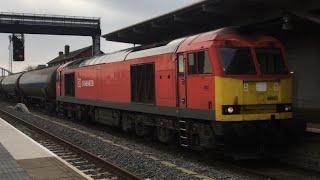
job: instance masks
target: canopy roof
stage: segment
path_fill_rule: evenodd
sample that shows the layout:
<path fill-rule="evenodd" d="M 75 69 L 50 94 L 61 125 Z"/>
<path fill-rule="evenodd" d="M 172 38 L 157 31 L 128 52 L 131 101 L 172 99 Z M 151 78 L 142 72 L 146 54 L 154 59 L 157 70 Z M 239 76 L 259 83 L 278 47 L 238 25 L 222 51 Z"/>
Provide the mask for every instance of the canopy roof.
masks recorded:
<path fill-rule="evenodd" d="M 205 0 L 197 3 L 160 16 L 145 21 L 107 34 L 102 36 L 107 40 L 110 41 L 122 42 L 136 44 L 151 44 L 175 39 L 189 35 L 205 32 L 222 27 L 233 26 L 240 26 L 253 25 L 261 23 L 276 23 L 280 24 L 288 20 L 287 16 L 299 17 L 305 19 L 315 22 L 320 22 L 320 0 L 254 0 Z"/>

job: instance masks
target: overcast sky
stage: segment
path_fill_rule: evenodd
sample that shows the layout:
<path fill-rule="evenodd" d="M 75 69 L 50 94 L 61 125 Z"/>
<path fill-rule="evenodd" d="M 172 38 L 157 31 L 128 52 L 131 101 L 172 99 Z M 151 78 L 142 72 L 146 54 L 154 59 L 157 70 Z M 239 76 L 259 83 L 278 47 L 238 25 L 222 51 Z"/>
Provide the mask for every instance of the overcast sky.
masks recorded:
<path fill-rule="evenodd" d="M 0 11 L 5 12 L 30 13 L 63 15 L 80 16 L 101 17 L 101 23 L 102 35 L 113 31 L 157 16 L 191 4 L 200 0 L 11 0 L 1 4 Z M 25 34 L 25 54 L 26 58 L 25 62 L 14 62 L 13 67 L 13 71 L 16 72 L 23 70 L 26 66 L 31 65 L 45 64 L 49 61 L 57 56 L 59 51 L 63 50 L 64 44 L 69 44 L 71 47 L 71 51 L 87 46 L 91 45 L 91 37 L 65 36 L 39 35 L 33 35 Z M 8 48 L 9 42 L 8 38 L 9 34 L 0 34 L 0 67 L 8 68 L 8 63 L 9 53 Z M 107 42 L 103 39 L 101 39 L 101 49 L 105 52 L 109 52 L 127 47 L 130 45 L 119 43 L 115 43 Z"/>

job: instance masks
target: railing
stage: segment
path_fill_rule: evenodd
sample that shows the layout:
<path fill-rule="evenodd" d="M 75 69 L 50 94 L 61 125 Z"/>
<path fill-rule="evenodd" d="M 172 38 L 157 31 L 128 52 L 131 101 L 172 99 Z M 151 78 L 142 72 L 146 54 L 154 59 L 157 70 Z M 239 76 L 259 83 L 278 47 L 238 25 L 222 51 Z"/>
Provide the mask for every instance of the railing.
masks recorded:
<path fill-rule="evenodd" d="M 0 23 L 7 24 L 15 24 L 30 25 L 34 25 L 65 26 L 70 26 L 89 27 L 96 27 L 100 26 L 100 18 L 92 17 L 69 16 L 50 15 L 44 14 L 39 14 L 11 13 L 3 12 L 1 13 L 0 14 Z"/>
<path fill-rule="evenodd" d="M 0 77 L 9 76 L 7 75 L 13 74 L 8 70 L 0 67 Z"/>

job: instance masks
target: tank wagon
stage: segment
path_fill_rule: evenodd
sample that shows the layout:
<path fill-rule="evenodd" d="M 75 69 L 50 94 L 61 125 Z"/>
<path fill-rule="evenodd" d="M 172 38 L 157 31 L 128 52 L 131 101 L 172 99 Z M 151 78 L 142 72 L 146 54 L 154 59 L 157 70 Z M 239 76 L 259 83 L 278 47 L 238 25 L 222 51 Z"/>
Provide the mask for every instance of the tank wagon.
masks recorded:
<path fill-rule="evenodd" d="M 19 87 L 21 94 L 22 101 L 25 102 L 31 103 L 37 102 L 41 102 L 47 106 L 45 107 L 51 108 L 51 110 L 54 106 L 56 97 L 56 71 L 58 67 L 59 66 L 54 66 L 56 67 L 52 67 L 26 72 L 20 77 L 19 82 Z"/>
<path fill-rule="evenodd" d="M 4 77 L 2 81 L 1 80 L 1 85 L 3 92 L 6 97 L 12 98 L 16 98 L 20 97 L 19 81 L 19 79 L 23 73 L 18 73 L 14 74 Z"/>
<path fill-rule="evenodd" d="M 57 67 L 49 68 L 28 72 L 7 77 L 1 83 L 6 94 L 16 94 L 21 96 L 23 100 L 37 99 L 55 106 L 57 111 L 77 120 L 90 120 L 121 128 L 125 131 L 135 132 L 138 136 L 144 136 L 155 135 L 160 142 L 169 143 L 177 140 L 181 146 L 194 149 L 219 148 L 221 144 L 235 144 L 238 148 L 253 145 L 260 148 L 262 144 L 269 143 L 284 142 L 288 139 L 294 139 L 305 130 L 305 122 L 292 118 L 292 79 L 286 58 L 283 45 L 278 40 L 268 36 L 250 36 L 241 34 L 234 28 L 224 28 L 218 30 L 187 37 L 156 45 L 136 47 L 107 54 L 89 59 L 80 60 Z"/>

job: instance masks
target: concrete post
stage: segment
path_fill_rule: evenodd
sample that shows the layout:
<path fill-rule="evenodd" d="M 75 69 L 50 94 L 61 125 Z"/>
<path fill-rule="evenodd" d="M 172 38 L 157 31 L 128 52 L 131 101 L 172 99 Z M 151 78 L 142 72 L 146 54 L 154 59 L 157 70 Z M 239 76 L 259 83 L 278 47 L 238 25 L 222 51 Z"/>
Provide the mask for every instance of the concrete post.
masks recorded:
<path fill-rule="evenodd" d="M 92 43 L 93 41 L 92 50 L 92 55 L 95 56 L 100 55 L 100 36 L 99 34 L 95 36 L 92 36 Z"/>

